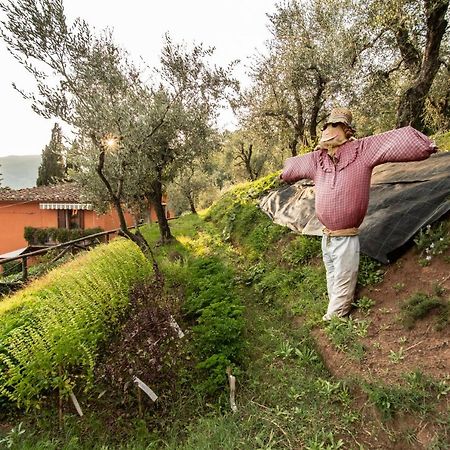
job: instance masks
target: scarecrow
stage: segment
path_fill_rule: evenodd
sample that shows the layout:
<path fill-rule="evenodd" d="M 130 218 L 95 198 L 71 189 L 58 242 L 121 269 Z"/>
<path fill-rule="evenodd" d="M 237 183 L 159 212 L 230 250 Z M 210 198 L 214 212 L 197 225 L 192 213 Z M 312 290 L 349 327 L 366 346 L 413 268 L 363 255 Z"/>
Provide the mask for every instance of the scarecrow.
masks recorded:
<path fill-rule="evenodd" d="M 323 226 L 322 251 L 326 271 L 327 289 L 329 300 L 328 309 L 322 320 L 330 320 L 332 316 L 345 317 L 350 311 L 356 286 L 359 263 L 359 227 L 364 219 L 369 203 L 370 182 L 372 170 L 377 165 L 389 162 L 402 162 L 424 160 L 437 150 L 436 145 L 423 134 L 410 126 L 359 139 L 354 139 L 355 129 L 352 123 L 352 112 L 345 108 L 334 108 L 324 124 L 321 140 L 314 151 L 305 155 L 288 158 L 285 163 L 281 177 L 286 183 L 292 183 L 305 178 L 313 180 L 315 185 L 315 207 L 317 218 Z"/>

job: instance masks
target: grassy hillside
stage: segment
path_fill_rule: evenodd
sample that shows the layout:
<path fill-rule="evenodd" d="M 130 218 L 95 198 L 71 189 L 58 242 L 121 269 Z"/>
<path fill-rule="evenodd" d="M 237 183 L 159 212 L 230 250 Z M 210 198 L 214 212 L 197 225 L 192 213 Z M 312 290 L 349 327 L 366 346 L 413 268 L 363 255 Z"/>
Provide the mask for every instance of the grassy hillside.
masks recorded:
<path fill-rule="evenodd" d="M 102 352 L 104 357 L 97 370 L 93 396 L 76 392 L 86 415 L 80 420 L 69 401 L 64 403 L 64 421 L 60 432 L 55 427 L 58 417 L 55 398 L 50 396 L 44 411 L 23 416 L 19 411 L 6 417 L 0 427 L 12 448 L 80 449 L 264 449 L 448 449 L 450 422 L 450 361 L 448 350 L 450 236 L 447 220 L 423 233 L 403 258 L 386 268 L 368 258 L 362 258 L 355 310 L 349 320 L 336 319 L 327 325 L 320 320 L 327 303 L 325 276 L 318 238 L 296 235 L 270 221 L 257 207 L 259 195 L 278 184 L 275 175 L 238 187 L 227 193 L 206 214 L 186 216 L 171 222 L 176 241 L 154 247 L 165 281 L 164 293 L 150 287 L 137 289 L 130 298 L 132 309 L 122 329 Z M 155 403 L 129 387 L 129 373 L 136 373 L 160 396 Z M 226 367 L 237 377 L 236 412 L 231 412 Z M 182 338 L 166 333 L 168 311 L 186 334 Z M 142 230 L 155 246 L 158 239 L 157 226 Z M 20 421 L 25 432 L 20 435 L 17 428 Z"/>
<path fill-rule="evenodd" d="M 0 171 L 3 179 L 2 186 L 6 186 L 12 189 L 18 189 L 31 187 L 35 187 L 38 173 L 38 169 L 41 162 L 41 155 L 25 155 L 23 156 L 14 156 L 0 157 Z"/>

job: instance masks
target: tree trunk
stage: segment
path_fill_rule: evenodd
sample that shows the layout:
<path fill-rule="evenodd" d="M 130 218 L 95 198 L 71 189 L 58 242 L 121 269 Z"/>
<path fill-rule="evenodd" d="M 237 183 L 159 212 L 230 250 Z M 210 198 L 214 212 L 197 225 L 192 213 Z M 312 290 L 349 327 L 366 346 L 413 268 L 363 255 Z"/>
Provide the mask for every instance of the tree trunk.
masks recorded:
<path fill-rule="evenodd" d="M 109 181 L 103 172 L 104 165 L 105 159 L 105 151 L 99 143 L 100 152 L 98 164 L 96 168 L 97 173 L 107 189 L 111 200 L 115 208 L 118 215 L 121 230 L 122 234 L 137 244 L 144 254 L 148 254 L 150 247 L 143 236 L 137 236 L 129 231 L 124 214 L 123 208 L 121 202 L 120 194 L 116 195 Z M 95 137 L 92 141 L 96 142 Z"/>
<path fill-rule="evenodd" d="M 316 68 L 316 90 L 313 101 L 313 105 L 311 111 L 309 128 L 310 136 L 312 144 L 316 144 L 318 139 L 317 135 L 317 131 L 318 117 L 320 109 L 323 103 L 322 98 L 323 93 L 327 84 L 327 80 L 322 76 L 320 72 Z"/>
<path fill-rule="evenodd" d="M 195 204 L 191 194 L 190 192 L 187 196 L 189 202 L 191 213 L 196 214 L 197 214 L 196 207 L 195 209 Z"/>
<path fill-rule="evenodd" d="M 298 137 L 296 133 L 295 135 L 289 144 L 289 148 L 291 152 L 292 157 L 298 156 L 297 155 L 297 153 Z"/>
<path fill-rule="evenodd" d="M 426 44 L 421 66 L 411 86 L 401 95 L 397 112 L 397 127 L 409 125 L 413 126 L 421 131 L 425 131 L 424 112 L 425 101 L 435 77 L 440 67 L 439 55 L 440 45 L 447 26 L 445 15 L 449 6 L 449 0 L 425 0 L 426 19 L 427 25 Z"/>
<path fill-rule="evenodd" d="M 164 208 L 162 204 L 162 184 L 160 180 L 155 180 L 152 184 L 152 191 L 146 194 L 155 210 L 157 216 L 159 229 L 160 231 L 161 242 L 165 242 L 169 241 L 173 239 Z"/>

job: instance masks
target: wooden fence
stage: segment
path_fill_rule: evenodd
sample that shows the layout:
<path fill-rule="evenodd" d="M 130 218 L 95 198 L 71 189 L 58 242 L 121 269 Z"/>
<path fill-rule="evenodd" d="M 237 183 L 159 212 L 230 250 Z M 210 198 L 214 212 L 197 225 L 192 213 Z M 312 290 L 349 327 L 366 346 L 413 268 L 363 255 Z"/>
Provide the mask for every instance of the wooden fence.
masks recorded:
<path fill-rule="evenodd" d="M 50 246 L 37 250 L 22 254 L 18 256 L 10 258 L 0 259 L 0 264 L 21 260 L 22 268 L 22 282 L 26 281 L 28 278 L 28 260 L 33 257 L 41 255 L 53 250 L 61 249 L 57 256 L 50 262 L 54 262 L 60 258 L 69 251 L 73 251 L 74 249 L 81 250 L 85 250 L 91 246 L 101 242 L 103 237 L 103 242 L 108 242 L 111 235 L 116 234 L 120 232 L 120 228 L 116 229 L 97 233 L 62 243 Z M 128 228 L 131 229 L 135 228 L 134 226 Z"/>

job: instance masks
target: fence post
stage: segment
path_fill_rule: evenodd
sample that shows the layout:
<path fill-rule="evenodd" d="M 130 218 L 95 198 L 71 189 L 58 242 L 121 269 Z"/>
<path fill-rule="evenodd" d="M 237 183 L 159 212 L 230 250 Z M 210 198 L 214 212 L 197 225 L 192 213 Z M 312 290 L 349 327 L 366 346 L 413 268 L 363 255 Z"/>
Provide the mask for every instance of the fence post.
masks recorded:
<path fill-rule="evenodd" d="M 26 281 L 28 277 L 27 259 L 26 255 L 25 257 L 22 258 L 22 281 Z"/>

